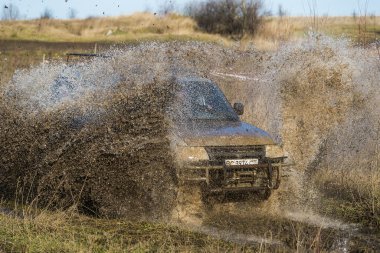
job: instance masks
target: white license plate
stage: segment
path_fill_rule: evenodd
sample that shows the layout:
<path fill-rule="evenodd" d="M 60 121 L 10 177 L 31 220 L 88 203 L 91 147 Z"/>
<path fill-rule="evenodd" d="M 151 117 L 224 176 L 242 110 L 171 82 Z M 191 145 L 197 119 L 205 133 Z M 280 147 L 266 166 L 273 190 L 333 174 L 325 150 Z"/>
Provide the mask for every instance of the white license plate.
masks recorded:
<path fill-rule="evenodd" d="M 228 166 L 240 166 L 253 165 L 257 165 L 258 163 L 258 159 L 237 159 L 235 160 L 225 160 L 225 165 Z"/>

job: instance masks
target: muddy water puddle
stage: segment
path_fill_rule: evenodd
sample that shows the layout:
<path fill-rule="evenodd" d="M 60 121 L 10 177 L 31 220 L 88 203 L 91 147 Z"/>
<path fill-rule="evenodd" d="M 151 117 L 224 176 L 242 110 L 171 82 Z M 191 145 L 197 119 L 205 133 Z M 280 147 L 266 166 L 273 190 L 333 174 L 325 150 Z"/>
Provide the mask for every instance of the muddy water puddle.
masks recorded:
<path fill-rule="evenodd" d="M 252 247 L 261 252 L 375 252 L 380 249 L 380 240 L 376 234 L 357 224 L 350 224 L 323 214 L 321 210 L 315 211 L 316 209 L 309 206 L 293 202 L 285 203 L 283 198 L 289 199 L 292 195 L 286 187 L 292 180 L 288 179 L 289 181 L 283 184 L 283 189 L 268 200 L 259 202 L 255 199 L 238 202 L 222 203 L 216 203 L 212 208 L 203 206 L 196 194 L 197 192 L 193 189 L 188 201 L 177 214 L 174 218 L 174 225 L 205 234 L 215 238 Z"/>
<path fill-rule="evenodd" d="M 281 252 L 285 251 L 310 252 L 377 252 L 380 248 L 380 241 L 376 235 L 366 232 L 365 229 L 355 224 L 349 224 L 324 216 L 309 212 L 289 212 L 285 211 L 278 213 L 271 213 L 256 207 L 247 207 L 244 203 L 239 206 L 228 206 L 220 207 L 204 216 L 203 221 L 198 217 L 188 219 L 181 224 L 176 224 L 186 227 L 191 230 L 209 235 L 215 238 L 245 245 L 250 245 L 265 252 Z"/>

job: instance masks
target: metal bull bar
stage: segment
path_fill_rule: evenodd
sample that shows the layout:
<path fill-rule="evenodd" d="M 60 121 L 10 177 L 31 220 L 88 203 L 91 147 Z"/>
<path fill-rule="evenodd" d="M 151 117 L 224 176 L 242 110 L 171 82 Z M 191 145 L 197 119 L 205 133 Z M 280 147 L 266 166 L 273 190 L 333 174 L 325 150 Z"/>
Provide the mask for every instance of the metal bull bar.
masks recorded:
<path fill-rule="evenodd" d="M 210 192 L 214 193 L 234 191 L 252 191 L 264 189 L 278 189 L 280 184 L 281 174 L 280 175 L 282 164 L 280 163 L 272 163 L 269 161 L 265 163 L 254 165 L 248 165 L 228 166 L 224 165 L 212 166 L 203 164 L 187 166 L 183 170 L 184 174 L 182 178 L 187 182 L 199 182 L 204 184 L 209 187 Z M 221 187 L 213 187 L 212 182 L 212 174 L 217 171 L 224 176 L 218 179 L 222 181 Z"/>

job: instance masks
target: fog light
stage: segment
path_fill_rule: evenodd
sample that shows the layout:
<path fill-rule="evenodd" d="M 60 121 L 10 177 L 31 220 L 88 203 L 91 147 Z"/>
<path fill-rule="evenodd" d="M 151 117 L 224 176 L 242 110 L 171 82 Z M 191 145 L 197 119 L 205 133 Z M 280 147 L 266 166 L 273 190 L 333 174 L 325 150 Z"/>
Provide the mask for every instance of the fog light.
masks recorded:
<path fill-rule="evenodd" d="M 276 145 L 266 145 L 266 155 L 264 155 L 268 158 L 278 158 L 287 157 L 287 156 L 284 151 L 280 146 Z"/>
<path fill-rule="evenodd" d="M 186 162 L 195 162 L 209 160 L 209 157 L 205 148 L 201 147 L 178 147 L 177 150 L 177 158 L 179 161 Z"/>

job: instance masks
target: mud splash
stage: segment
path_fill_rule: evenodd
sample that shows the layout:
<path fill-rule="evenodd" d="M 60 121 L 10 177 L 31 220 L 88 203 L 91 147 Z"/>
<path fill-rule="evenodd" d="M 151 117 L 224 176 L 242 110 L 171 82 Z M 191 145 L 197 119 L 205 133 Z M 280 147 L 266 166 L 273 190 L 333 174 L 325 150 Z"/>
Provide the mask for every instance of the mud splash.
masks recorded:
<path fill-rule="evenodd" d="M 103 53 L 112 57 L 69 65 L 59 62 L 39 66 L 30 70 L 17 72 L 11 82 L 1 87 L 0 117 L 1 165 L 0 190 L 2 197 L 13 198 L 22 195 L 27 202 L 37 200 L 48 206 L 66 207 L 74 204 L 90 213 L 112 216 L 147 218 L 163 217 L 173 208 L 178 185 L 170 145 L 171 130 L 166 109 L 173 96 L 171 82 L 173 76 L 188 75 L 210 78 L 219 84 L 231 103 L 242 102 L 247 106 L 243 120 L 266 130 L 288 151 L 293 167 L 285 170 L 287 178 L 271 200 L 241 216 L 242 208 L 239 204 L 222 214 L 202 214 L 199 227 L 206 233 L 214 234 L 214 226 L 222 230 L 222 237 L 230 237 L 234 234 L 250 234 L 252 240 L 268 232 L 267 226 L 278 221 L 274 218 L 265 219 L 266 223 L 252 222 L 250 228 L 244 221 L 254 219 L 254 213 L 265 212 L 282 217 L 280 224 L 291 221 L 308 225 L 304 236 L 315 237 L 319 231 L 308 228 L 322 227 L 328 231 L 345 230 L 333 219 L 326 219 L 317 212 L 314 216 L 299 210 L 301 206 L 311 210 L 324 209 L 319 206 L 321 196 L 310 181 L 310 175 L 322 168 L 345 172 L 346 168 L 376 167 L 373 159 L 378 145 L 379 90 L 378 59 L 371 49 L 354 48 L 347 40 L 335 40 L 317 35 L 312 35 L 303 41 L 284 46 L 276 53 L 260 53 L 250 50 L 246 51 L 209 44 L 192 42 L 180 43 L 148 43 Z M 240 229 L 231 230 L 227 227 L 214 225 L 221 220 L 236 224 Z M 290 224 L 275 231 L 296 236 Z M 279 241 L 290 240 L 290 247 L 298 247 L 293 238 L 280 236 Z M 328 239 L 328 248 L 333 249 L 333 243 Z M 301 220 L 302 215 L 309 217 Z"/>
<path fill-rule="evenodd" d="M 362 212 L 379 213 L 380 202 L 378 154 L 379 140 L 379 92 L 377 88 L 380 77 L 378 73 L 380 62 L 375 48 L 361 48 L 353 46 L 345 39 L 337 40 L 318 35 L 311 34 L 309 38 L 296 44 L 286 45 L 273 54 L 262 54 L 255 69 L 244 66 L 236 66 L 223 72 L 215 70 L 212 74 L 231 101 L 243 101 L 247 108 L 247 115 L 243 116 L 244 120 L 269 131 L 276 140 L 281 142 L 290 155 L 290 163 L 294 164 L 292 168 L 285 169 L 284 173 L 287 177 L 282 186 L 268 202 L 258 208 L 254 212 L 264 211 L 313 229 L 317 228 L 326 231 L 334 231 L 335 238 L 327 238 L 324 248 L 329 250 L 346 251 L 361 248 L 371 250 L 379 246 L 376 242 L 366 244 L 362 242 L 373 236 L 358 226 L 358 227 L 327 216 L 332 215 L 330 206 L 323 201 L 327 195 L 349 200 L 352 196 L 363 205 L 372 207 Z M 229 225 L 222 228 L 233 228 L 232 224 L 245 227 L 247 217 L 239 217 L 232 223 L 233 216 L 243 212 L 239 207 L 228 211 L 226 216 L 209 218 L 213 221 L 226 220 Z M 314 184 L 316 178 L 322 181 L 325 189 L 321 194 L 319 186 Z M 251 225 L 260 231 L 262 224 Z M 260 237 L 265 231 L 254 234 Z M 333 187 L 344 181 L 337 189 Z M 276 218 L 269 218 L 275 224 Z"/>
<path fill-rule="evenodd" d="M 79 106 L 90 102 L 74 103 L 56 112 L 41 112 L 32 119 L 22 111 L 18 114 L 9 114 L 1 129 L 6 135 L 2 137 L 2 149 L 3 157 L 2 170 L 6 176 L 1 179 L 2 193 L 9 198 L 23 198 L 25 202 L 36 202 L 40 205 L 55 208 L 65 208 L 76 205 L 86 213 L 98 214 L 107 216 L 136 215 L 160 216 L 163 211 L 172 206 L 175 185 L 176 181 L 167 137 L 167 125 L 163 109 L 170 93 L 151 84 L 145 93 L 149 96 L 149 100 L 137 95 L 125 94 L 119 90 L 100 102 L 94 98 L 93 110 L 90 106 L 85 108 Z M 145 184 L 156 185 L 164 195 L 158 194 L 157 190 L 149 188 Z M 156 109 L 148 108 L 152 104 L 156 105 Z M 21 129 L 13 127 L 15 122 Z M 138 115 L 145 115 L 142 120 Z M 161 170 L 154 170 L 157 166 Z"/>
<path fill-rule="evenodd" d="M 83 212 L 108 216 L 124 216 L 142 218 L 156 218 L 166 216 L 173 207 L 177 190 L 176 172 L 170 147 L 170 119 L 168 118 L 169 106 L 172 102 L 174 89 L 172 78 L 182 76 L 196 76 L 207 77 L 206 73 L 232 66 L 239 58 L 256 57 L 253 53 L 248 55 L 214 45 L 201 43 L 149 43 L 105 52 L 106 57 L 70 64 L 56 62 L 17 72 L 11 82 L 1 87 L 1 99 L 0 150 L 2 154 L 0 186 L 2 197 L 9 199 L 17 198 L 27 202 L 36 202 L 40 205 L 56 208 L 66 208 L 76 204 Z"/>

